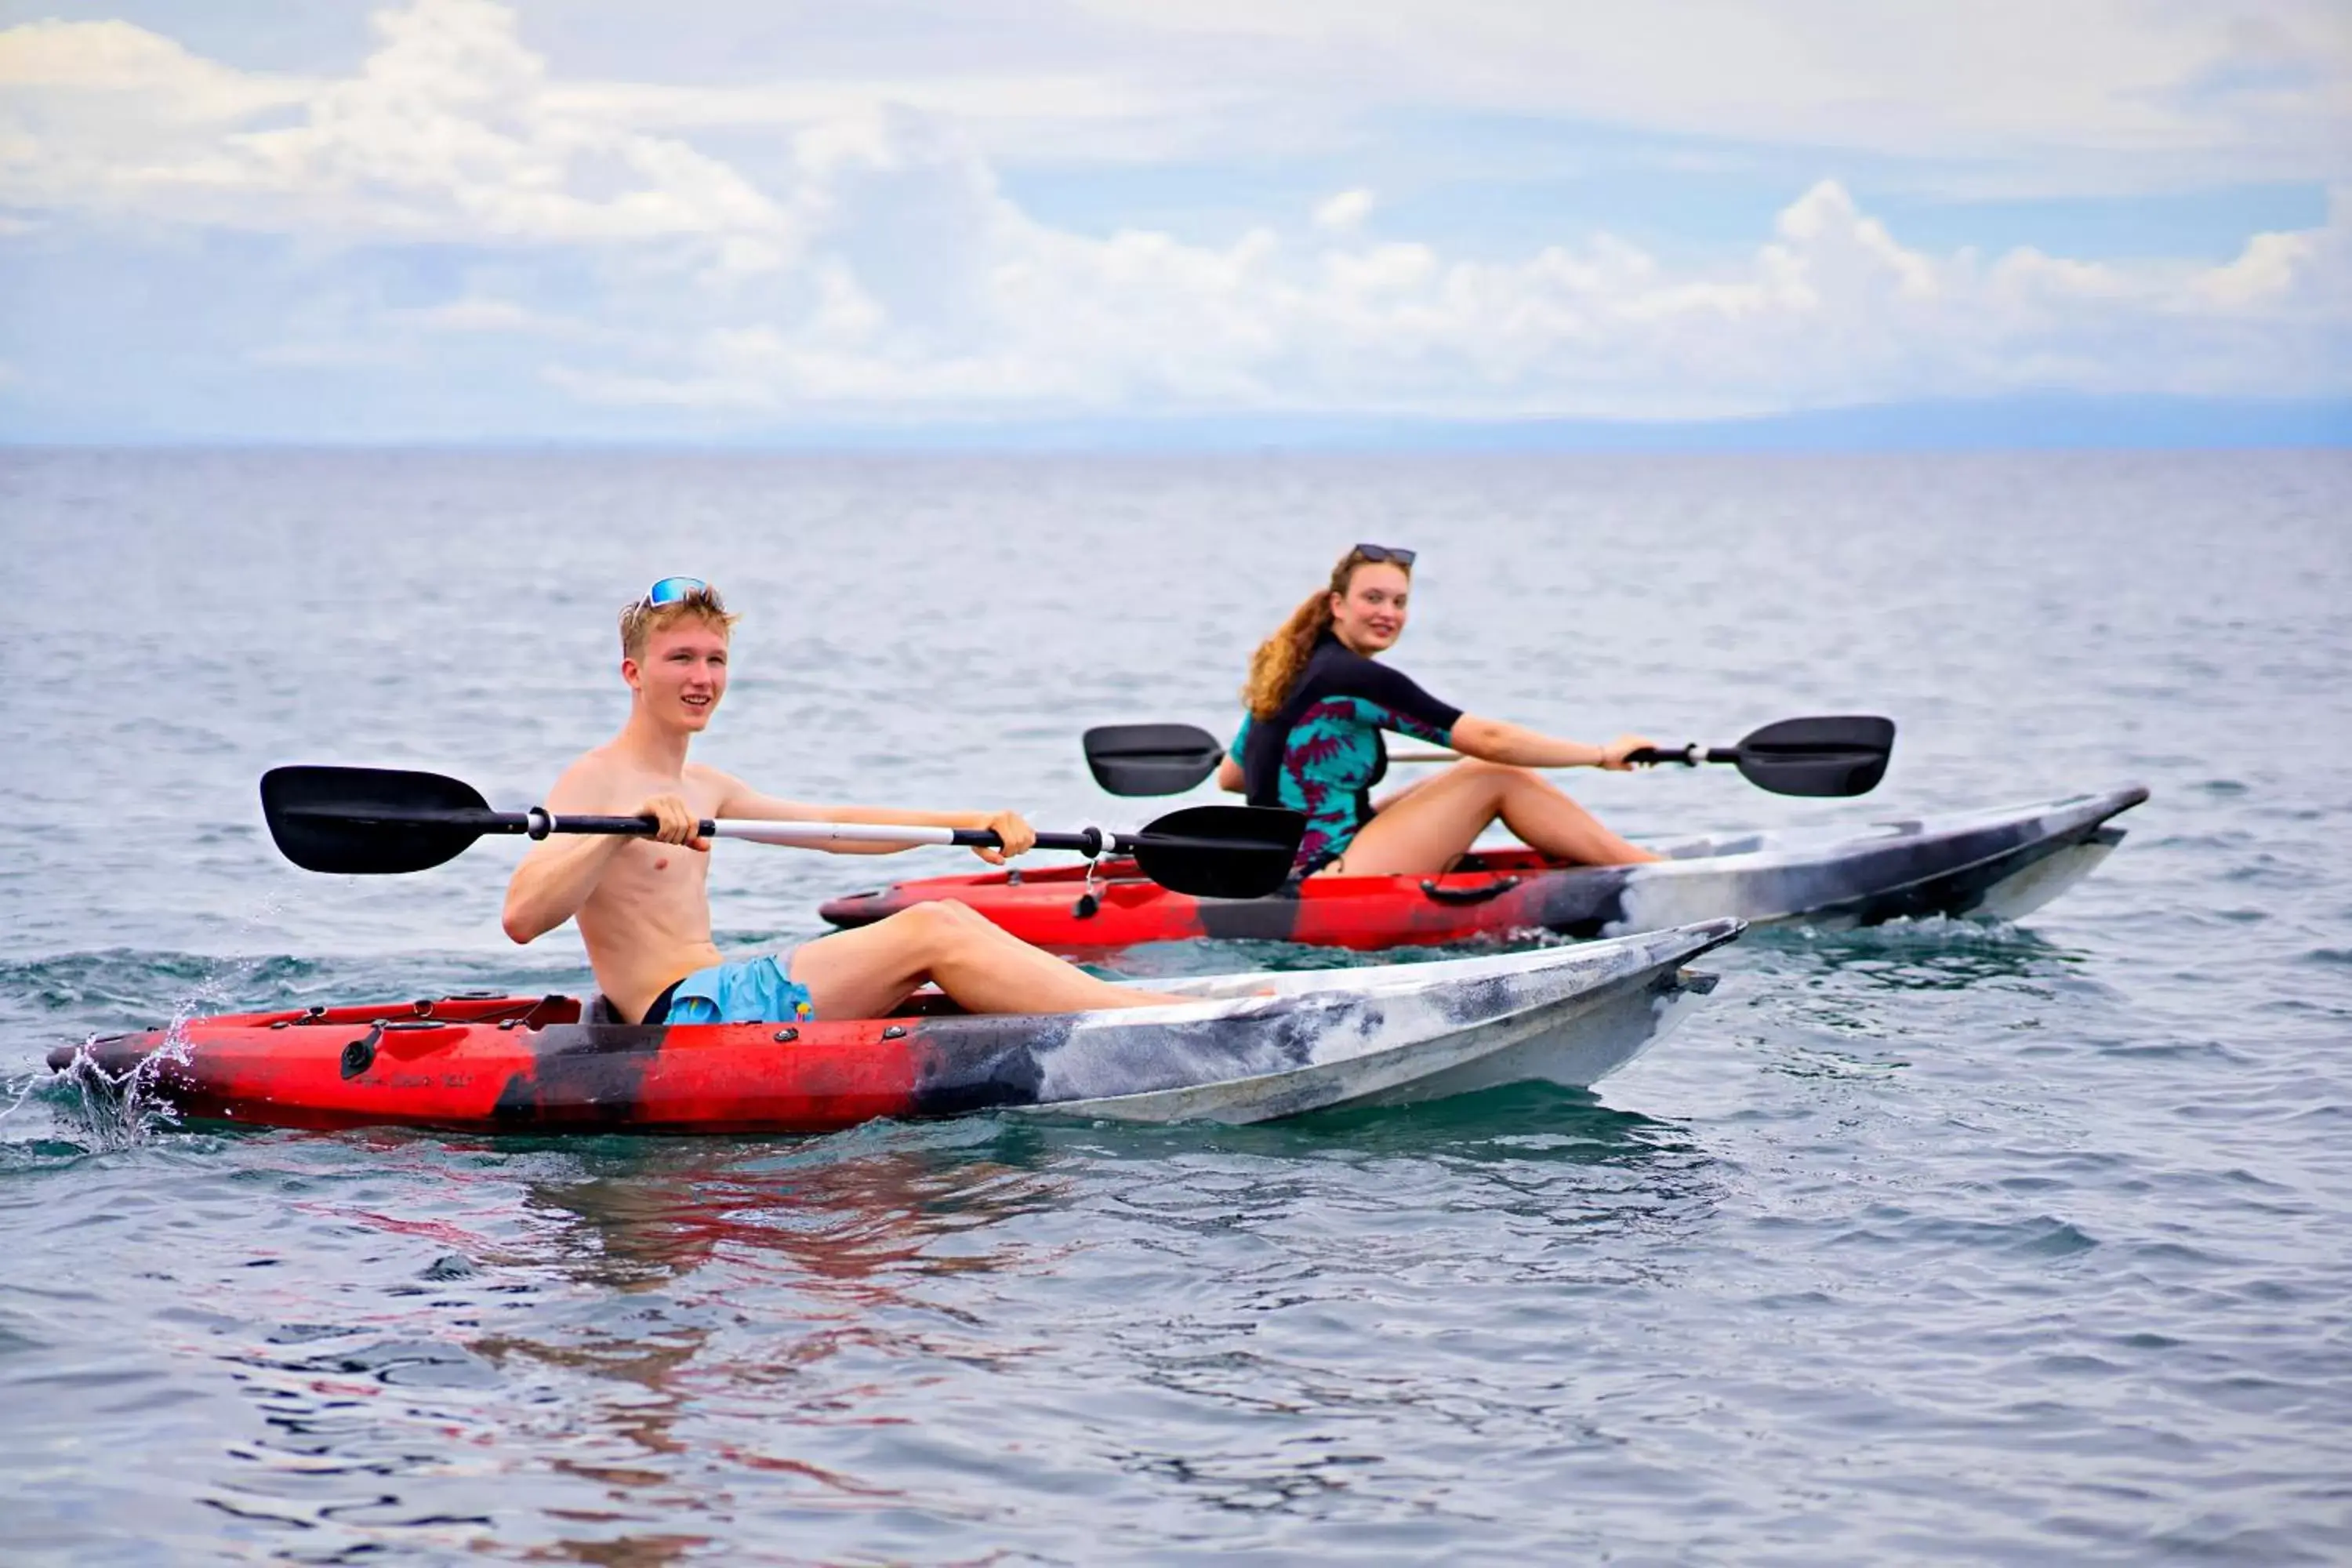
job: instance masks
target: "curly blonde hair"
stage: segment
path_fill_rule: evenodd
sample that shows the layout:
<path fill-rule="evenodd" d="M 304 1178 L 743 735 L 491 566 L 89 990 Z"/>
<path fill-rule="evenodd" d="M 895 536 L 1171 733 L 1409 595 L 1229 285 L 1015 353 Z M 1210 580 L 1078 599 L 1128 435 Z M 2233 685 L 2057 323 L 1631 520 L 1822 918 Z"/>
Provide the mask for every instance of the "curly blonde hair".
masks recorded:
<path fill-rule="evenodd" d="M 1318 640 L 1332 626 L 1331 595 L 1346 596 L 1357 570 L 1372 561 L 1353 546 L 1334 566 L 1327 587 L 1308 596 L 1254 653 L 1242 695 L 1248 710 L 1257 721 L 1270 720 L 1278 712 L 1305 668 Z M 1392 559 L 1381 563 L 1394 565 L 1411 580 L 1411 566 Z"/>
<path fill-rule="evenodd" d="M 622 610 L 618 626 L 624 658 L 641 661 L 650 637 L 688 618 L 700 619 L 729 637 L 739 616 L 727 610 L 717 588 L 707 585 L 693 589 L 682 597 L 655 606 L 639 598 Z"/>

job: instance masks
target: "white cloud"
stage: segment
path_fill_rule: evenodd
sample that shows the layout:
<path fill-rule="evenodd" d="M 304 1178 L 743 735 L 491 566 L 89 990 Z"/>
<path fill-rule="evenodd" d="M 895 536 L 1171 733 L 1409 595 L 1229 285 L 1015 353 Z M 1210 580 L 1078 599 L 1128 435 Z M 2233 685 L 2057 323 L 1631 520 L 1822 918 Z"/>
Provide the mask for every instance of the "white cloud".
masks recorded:
<path fill-rule="evenodd" d="M 14 85 L 0 107 L 0 202 L 270 231 L 476 240 L 626 242 L 717 233 L 761 236 L 780 252 L 789 247 L 793 218 L 728 166 L 681 142 L 565 113 L 545 101 L 542 62 L 515 37 L 513 13 L 489 0 L 424 0 L 373 16 L 380 45 L 356 77 L 314 84 L 236 73 L 124 23 L 43 23 L 0 32 L 0 79 Z"/>
<path fill-rule="evenodd" d="M 0 89 L 13 95 L 56 94 L 135 95 L 140 117 L 184 123 L 232 121 L 274 107 L 299 102 L 314 86 L 299 79 L 249 75 L 193 56 L 173 41 L 124 22 L 69 23 L 49 19 L 0 31 Z"/>
<path fill-rule="evenodd" d="M 2318 229 L 2253 236 L 2228 264 L 2084 262 L 2023 248 L 1994 258 L 1909 247 L 1832 180 L 1799 193 L 1751 249 L 1708 263 L 1672 262 L 1610 234 L 1580 236 L 1511 259 L 1454 255 L 1442 243 L 1363 237 L 1370 190 L 1344 190 L 1316 208 L 1310 233 L 1261 226 L 1208 244 L 1139 228 L 1091 235 L 1045 223 L 1005 193 L 983 129 L 904 106 L 834 105 L 774 139 L 757 172 L 645 122 L 671 99 L 559 82 L 492 0 L 421 0 L 376 16 L 377 47 L 354 75 L 318 81 L 238 72 L 122 23 L 41 24 L 0 34 L 0 200 L 52 231 L 71 224 L 111 238 L 231 229 L 294 241 L 307 258 L 279 341 L 247 345 L 249 360 L 288 367 L 415 363 L 441 346 L 525 355 L 539 384 L 580 403 L 801 421 L 1015 413 L 1272 409 L 1676 416 L 2036 389 L 2305 394 L 2352 390 L 2352 198 L 2339 197 Z M 1511 5 L 1470 5 L 1462 24 L 1484 52 L 1434 38 L 1417 3 L 1322 16 L 1332 47 L 1468 65 L 1475 52 L 1498 100 L 1559 47 Z M 1706 14 L 1760 78 L 1785 65 L 1796 84 L 1722 86 L 1722 121 L 1804 125 L 1802 97 L 1863 79 L 1870 50 L 1812 58 L 1740 6 Z M 2122 103 L 2126 86 L 2179 69 L 2181 21 L 2091 84 L 2114 103 L 2067 132 L 2117 146 L 2188 147 L 2197 113 Z M 334 261 L 423 243 L 477 259 L 433 301 L 340 287 Z M 1991 110 L 1949 103 L 1887 107 L 1888 134 L 1932 146 Z M 1252 33 L 1314 23 L 1315 9 L 1206 6 L 1158 25 Z M 2032 79 L 1989 137 L 2055 134 L 2057 110 Z M 1593 13 L 1601 55 L 1665 47 L 1667 34 Z M 1620 90 L 1580 64 L 1569 87 L 1604 98 Z M 2011 55 L 1954 37 L 1949 47 L 1982 66 Z"/>
<path fill-rule="evenodd" d="M 748 0 L 682 0 L 642 14 L 632 39 L 652 76 L 669 59 L 709 79 L 565 83 L 559 97 L 653 130 L 800 126 L 890 102 L 953 121 L 994 160 L 1055 163 L 1332 152 L 1364 143 L 1382 117 L 1460 115 L 1703 142 L 1654 150 L 1662 162 L 1706 157 L 1714 142 L 1906 161 L 1905 176 L 1945 188 L 2032 193 L 2199 188 L 2227 182 L 2338 178 L 2352 155 L 2352 34 L 2340 0 L 1987 0 L 1959 8 L 1933 0 L 1778 0 L 1767 6 L 1738 0 L 1386 0 L 1370 6 L 1346 0 L 1071 1 L 1053 7 L 956 6 L 927 12 L 920 36 L 888 36 L 888 74 L 866 69 L 883 52 L 849 47 L 874 29 L 860 8 L 794 11 L 789 43 L 778 47 L 769 8 Z M 708 57 L 744 35 L 762 37 L 761 81 L 737 61 L 715 72 Z M 1454 172 L 1475 173 L 1475 142 Z"/>
<path fill-rule="evenodd" d="M 2192 189 L 2230 182 L 2338 179 L 2352 163 L 2352 32 L 2341 0 L 1984 0 L 1961 7 L 1934 0 L 1849 1 L 1622 0 L 1065 0 L 1052 6 L 927 6 L 919 31 L 877 20 L 865 7 L 776 7 L 763 0 L 689 0 L 652 7 L 576 3 L 527 13 L 536 36 L 560 46 L 569 26 L 604 40 L 599 61 L 630 60 L 630 80 L 571 77 L 529 83 L 542 111 L 576 122 L 628 126 L 655 138 L 725 129 L 790 131 L 892 104 L 953 123 L 993 161 L 1056 163 L 1332 152 L 1363 144 L 1381 117 L 1467 115 L 1703 142 L 1654 151 L 1664 160 L 1699 158 L 1716 142 L 1900 161 L 1902 178 L 1987 194 Z M 215 119 L 257 91 L 278 102 L 302 83 L 213 68 L 128 23 L 38 23 L 14 29 L 0 63 L 0 97 L 22 82 L 158 93 Z M 446 42 L 479 5 L 420 7 L 414 27 Z M 488 58 L 459 48 L 420 63 L 465 74 Z"/>
<path fill-rule="evenodd" d="M 1360 187 L 1338 193 L 1317 206 L 1312 216 L 1317 226 L 1329 231 L 1343 233 L 1359 229 L 1375 205 L 1373 192 Z"/>
<path fill-rule="evenodd" d="M 995 158 L 1049 164 L 1142 163 L 1232 149 L 1240 125 L 1281 129 L 1282 123 L 1246 86 L 1213 79 L 1152 80 L 1121 65 L 1087 73 L 1039 74 L 1018 70 L 990 74 L 784 79 L 754 86 L 605 82 L 566 83 L 551 87 L 548 102 L 566 113 L 625 121 L 646 131 L 679 133 L 727 130 L 791 131 L 866 114 L 885 104 L 951 122 Z"/>
<path fill-rule="evenodd" d="M 999 203 L 957 230 L 966 249 L 920 319 L 898 313 L 847 267 L 833 266 L 829 305 L 688 334 L 621 374 L 568 364 L 560 384 L 583 396 L 817 418 L 893 412 L 1268 409 L 1683 416 L 2039 389 L 2266 395 L 2352 391 L 2352 308 L 2346 301 L 2347 205 L 2320 231 L 2254 237 L 2241 258 L 2221 267 L 2091 265 L 2023 250 L 1989 263 L 1968 252 L 1938 258 L 1907 247 L 1826 182 L 1792 202 L 1769 239 L 1738 264 L 1685 272 L 1609 237 L 1508 262 L 1450 259 L 1426 245 L 1307 246 L 1260 231 L 1217 248 L 1135 232 L 1092 239 L 1043 227 Z M 845 201 L 834 209 L 835 237 L 904 218 Z"/>
<path fill-rule="evenodd" d="M 1662 133 L 1954 161 L 1979 167 L 1999 162 L 2025 182 L 2182 186 L 2224 179 L 2340 177 L 2352 146 L 2352 34 L 2340 0 L 2210 0 L 2191 7 L 2159 0 L 1979 0 L 1969 5 L 1906 0 L 1858 7 L 1849 0 L 1659 0 L 1632 6 L 1614 0 L 1389 0 L 1370 7 L 1348 0 L 1076 0 L 1086 10 L 1149 35 L 1170 68 L 1195 57 L 1228 58 L 1246 48 L 1261 87 L 1346 111 L 1377 105 L 1506 114 Z"/>

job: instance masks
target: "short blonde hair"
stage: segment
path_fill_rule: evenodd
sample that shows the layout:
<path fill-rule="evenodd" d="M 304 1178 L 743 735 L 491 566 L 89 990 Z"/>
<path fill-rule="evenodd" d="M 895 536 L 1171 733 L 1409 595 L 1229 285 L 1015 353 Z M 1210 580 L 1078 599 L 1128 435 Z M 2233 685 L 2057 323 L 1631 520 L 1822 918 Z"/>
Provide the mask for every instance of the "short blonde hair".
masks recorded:
<path fill-rule="evenodd" d="M 693 589 L 681 597 L 656 606 L 641 598 L 626 606 L 620 615 L 619 628 L 624 658 L 641 660 L 650 637 L 688 618 L 699 619 L 729 636 L 739 616 L 728 611 L 717 589 L 707 585 Z"/>

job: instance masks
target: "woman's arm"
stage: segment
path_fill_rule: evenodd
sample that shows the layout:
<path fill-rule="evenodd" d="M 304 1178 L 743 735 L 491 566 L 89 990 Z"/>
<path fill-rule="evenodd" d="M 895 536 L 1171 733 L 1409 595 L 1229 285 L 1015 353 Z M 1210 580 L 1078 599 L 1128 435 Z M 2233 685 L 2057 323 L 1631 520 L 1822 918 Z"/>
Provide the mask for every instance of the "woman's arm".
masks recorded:
<path fill-rule="evenodd" d="M 1247 785 L 1243 761 L 1255 721 L 1255 714 L 1245 713 L 1232 742 L 1220 760 L 1215 777 L 1219 788 L 1228 793 L 1245 793 Z"/>
<path fill-rule="evenodd" d="M 1622 735 L 1604 747 L 1550 736 L 1525 727 L 1476 715 L 1464 714 L 1454 724 L 1451 732 L 1452 748 L 1466 755 L 1503 764 L 1536 768 L 1592 766 L 1617 772 L 1628 769 L 1627 754 L 1654 743 L 1642 735 Z"/>

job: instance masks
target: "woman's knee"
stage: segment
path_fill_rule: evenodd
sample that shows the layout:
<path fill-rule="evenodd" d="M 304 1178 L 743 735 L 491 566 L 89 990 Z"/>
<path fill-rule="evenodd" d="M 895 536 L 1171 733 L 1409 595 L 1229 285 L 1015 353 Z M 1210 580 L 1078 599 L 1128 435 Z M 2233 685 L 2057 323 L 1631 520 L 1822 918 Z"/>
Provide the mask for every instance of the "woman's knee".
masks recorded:
<path fill-rule="evenodd" d="M 1463 777 L 1498 793 L 1534 784 L 1544 785 L 1545 782 L 1537 772 L 1524 767 L 1469 757 L 1455 764 L 1454 772 Z"/>

